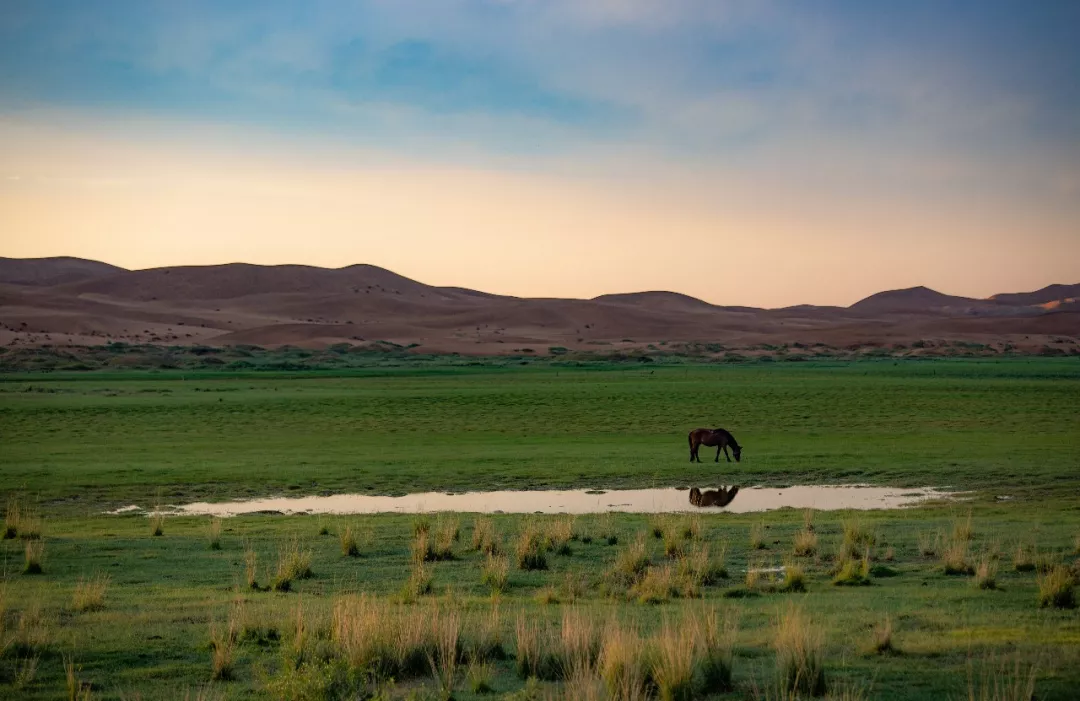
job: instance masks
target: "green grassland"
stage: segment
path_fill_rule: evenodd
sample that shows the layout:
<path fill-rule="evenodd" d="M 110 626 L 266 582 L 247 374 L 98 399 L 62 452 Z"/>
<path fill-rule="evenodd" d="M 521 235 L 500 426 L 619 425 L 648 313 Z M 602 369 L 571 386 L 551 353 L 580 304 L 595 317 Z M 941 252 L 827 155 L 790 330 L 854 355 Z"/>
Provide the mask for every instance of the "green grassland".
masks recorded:
<path fill-rule="evenodd" d="M 460 612 L 462 657 L 468 657 L 493 598 L 480 573 L 486 557 L 470 548 L 474 517 L 462 514 L 453 559 L 426 564 L 433 590 L 417 597 L 402 595 L 413 566 L 414 516 L 251 516 L 224 520 L 219 550 L 208 546 L 209 518 L 169 517 L 159 538 L 144 515 L 102 516 L 109 506 L 267 495 L 438 490 L 861 482 L 905 486 L 949 486 L 970 491 L 970 499 L 899 511 L 814 514 L 815 553 L 795 557 L 792 538 L 805 525 L 803 512 L 697 514 L 694 537 L 674 536 L 686 553 L 707 545 L 715 559 L 723 551 L 727 576 L 697 587 L 682 584 L 644 604 L 642 578 L 680 570 L 646 516 L 579 517 L 567 552 L 547 551 L 548 570 L 518 569 L 513 549 L 521 531 L 563 523 L 558 517 L 495 516 L 495 530 L 509 555 L 509 581 L 499 600 L 501 638 L 510 658 L 491 661 L 493 695 L 474 695 L 460 670 L 453 698 L 528 697 L 528 687 L 516 670 L 516 619 L 551 622 L 556 632 L 568 607 L 603 626 L 614 618 L 652 640 L 669 623 L 709 610 L 739 620 L 731 641 L 734 689 L 724 694 L 696 687 L 693 698 L 781 698 L 776 689 L 776 622 L 794 604 L 821 634 L 826 680 L 833 693 L 855 690 L 854 698 L 962 699 L 1016 670 L 1033 675 L 1038 699 L 1073 699 L 1080 684 L 1080 616 L 1075 609 L 1039 606 L 1039 584 L 1055 566 L 1075 580 L 1080 532 L 1080 362 L 1068 359 L 1030 359 L 572 366 L 433 365 L 290 373 L 214 371 L 55 373 L 0 376 L 0 498 L 32 513 L 0 548 L 0 697 L 47 699 L 65 695 L 65 658 L 94 698 L 191 699 L 211 677 L 214 633 L 233 654 L 232 679 L 216 681 L 207 698 L 363 698 L 376 691 L 369 670 L 345 653 L 331 610 L 361 592 L 420 614 Z M 690 465 L 685 432 L 698 425 L 727 426 L 745 447 L 743 463 Z M 258 582 L 271 582 L 281 550 L 291 543 L 311 556 L 312 577 L 293 581 L 289 591 L 254 591 L 246 585 L 245 552 L 256 552 Z M 843 524 L 874 536 L 856 548 L 872 567 L 867 587 L 832 584 L 843 559 Z M 784 592 L 769 573 L 748 590 L 745 570 L 799 563 L 806 571 L 806 593 Z M 427 667 L 396 672 L 389 698 L 439 698 Z M 946 575 L 941 553 L 962 543 L 966 563 L 996 570 L 996 587 L 982 590 L 973 574 Z M 110 579 L 100 610 L 80 610 L 73 598 L 79 581 L 105 575 Z M 641 533 L 646 538 L 648 569 L 629 580 L 613 571 Z M 535 698 L 589 697 L 557 680 L 541 682 Z M 43 574 L 24 574 L 24 549 L 44 542 Z M 893 651 L 872 652 L 873 631 L 890 617 Z M 344 556 L 337 536 L 348 525 L 360 534 L 359 557 Z M 1041 572 L 1014 568 L 1018 548 L 1033 558 Z M 763 528 L 763 549 L 751 548 L 750 531 Z M 306 619 L 305 635 L 295 635 L 298 609 Z"/>

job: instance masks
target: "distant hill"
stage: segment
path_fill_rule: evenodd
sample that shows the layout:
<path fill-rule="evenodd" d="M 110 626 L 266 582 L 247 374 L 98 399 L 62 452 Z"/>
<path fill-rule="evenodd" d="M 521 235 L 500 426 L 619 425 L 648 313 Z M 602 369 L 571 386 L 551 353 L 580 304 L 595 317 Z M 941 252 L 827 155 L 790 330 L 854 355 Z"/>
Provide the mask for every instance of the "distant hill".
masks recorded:
<path fill-rule="evenodd" d="M 126 272 L 125 269 L 102 262 L 72 257 L 58 257 L 27 259 L 19 259 L 0 257 L 0 284 L 8 284 L 42 286 L 48 286 L 88 280 L 120 272 Z"/>
<path fill-rule="evenodd" d="M 952 296 L 924 287 L 879 292 L 847 308 L 805 305 L 774 309 L 715 305 L 678 292 L 654 291 L 602 295 L 593 299 L 520 298 L 455 287 L 431 286 L 370 264 L 331 269 L 299 265 L 262 266 L 241 263 L 132 270 L 72 257 L 32 260 L 0 259 L 0 347 L 123 342 L 177 345 L 293 345 L 310 347 L 381 344 L 431 353 L 512 354 L 578 351 L 584 353 L 662 352 L 681 345 L 717 354 L 736 347 L 750 353 L 791 345 L 802 350 L 819 347 L 888 349 L 900 346 L 923 350 L 961 341 L 975 347 L 1028 348 L 1034 351 L 1080 349 L 1079 286 L 1054 285 L 1036 292 L 1000 295 L 988 300 Z"/>
<path fill-rule="evenodd" d="M 1060 302 L 1080 298 L 1080 284 L 1067 285 L 1063 284 L 1053 284 L 1033 292 L 996 294 L 989 299 L 998 304 L 1018 306 L 1044 305 L 1049 303 Z"/>

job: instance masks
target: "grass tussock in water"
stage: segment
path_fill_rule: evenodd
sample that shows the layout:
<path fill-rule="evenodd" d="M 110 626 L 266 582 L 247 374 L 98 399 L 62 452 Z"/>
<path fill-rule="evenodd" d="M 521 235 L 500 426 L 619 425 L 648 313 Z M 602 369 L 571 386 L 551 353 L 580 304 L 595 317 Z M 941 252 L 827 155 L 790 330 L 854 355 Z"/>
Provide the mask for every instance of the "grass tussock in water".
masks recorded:
<path fill-rule="evenodd" d="M 1039 606 L 1063 609 L 1071 609 L 1076 607 L 1075 590 L 1075 581 L 1073 572 L 1063 565 L 1057 565 L 1045 574 L 1041 573 L 1037 576 Z"/>
<path fill-rule="evenodd" d="M 786 611 L 777 619 L 774 643 L 778 682 L 786 693 L 814 696 L 820 696 L 826 692 L 826 681 L 824 665 L 824 631 L 811 620 L 801 607 L 789 605 Z"/>
<path fill-rule="evenodd" d="M 72 605 L 74 610 L 78 612 L 102 611 L 105 607 L 105 597 L 109 587 L 110 581 L 109 575 L 102 573 L 98 573 L 86 580 L 80 578 L 74 589 Z"/>
<path fill-rule="evenodd" d="M 43 563 L 44 559 L 45 543 L 44 539 L 26 541 L 24 549 L 24 563 L 23 574 L 30 575 L 38 575 L 43 574 Z"/>

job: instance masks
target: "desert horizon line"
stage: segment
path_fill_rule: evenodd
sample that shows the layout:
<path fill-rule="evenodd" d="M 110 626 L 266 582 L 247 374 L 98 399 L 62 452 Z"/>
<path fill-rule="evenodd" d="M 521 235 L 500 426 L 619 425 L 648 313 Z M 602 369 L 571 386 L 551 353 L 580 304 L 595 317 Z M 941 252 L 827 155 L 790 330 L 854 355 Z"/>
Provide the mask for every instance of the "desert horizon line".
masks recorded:
<path fill-rule="evenodd" d="M 129 273 L 182 268 L 222 268 L 232 266 L 245 266 L 261 268 L 304 268 L 328 271 L 339 271 L 360 267 L 374 268 L 422 285 L 434 288 L 466 290 L 505 298 L 541 300 L 576 300 L 593 301 L 608 297 L 653 294 L 673 294 L 717 307 L 757 309 L 767 311 L 804 307 L 827 308 L 850 308 L 870 298 L 889 293 L 923 290 L 944 296 L 975 301 L 992 301 L 999 296 L 1039 292 L 1054 287 L 1080 286 L 1080 282 L 1050 282 L 1037 289 L 1001 291 L 985 297 L 979 297 L 945 292 L 925 284 L 921 284 L 885 289 L 865 295 L 846 305 L 830 304 L 798 303 L 771 307 L 742 304 L 728 304 L 715 302 L 677 290 L 656 288 L 605 292 L 591 297 L 583 297 L 551 295 L 518 295 L 487 290 L 459 284 L 434 284 L 422 281 L 375 263 L 357 262 L 335 267 L 306 263 L 255 263 L 239 260 L 217 263 L 203 263 L 160 265 L 144 267 L 128 267 L 97 258 L 67 255 L 52 256 L 20 257 L 0 256 L 0 260 L 31 262 L 69 260 L 103 264 Z"/>

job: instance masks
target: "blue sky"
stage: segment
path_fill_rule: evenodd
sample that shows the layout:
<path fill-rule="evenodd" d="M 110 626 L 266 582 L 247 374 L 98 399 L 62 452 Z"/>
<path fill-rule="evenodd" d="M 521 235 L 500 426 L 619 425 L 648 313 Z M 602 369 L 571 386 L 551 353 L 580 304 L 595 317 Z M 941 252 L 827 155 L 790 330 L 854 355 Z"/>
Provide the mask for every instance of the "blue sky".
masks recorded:
<path fill-rule="evenodd" d="M 374 149 L 386 157 L 450 166 L 623 179 L 684 179 L 726 186 L 733 181 L 783 197 L 807 187 L 838 208 L 851 197 L 951 207 L 1009 197 L 1015 213 L 1051 212 L 1055 242 L 1078 212 L 1070 202 L 1080 196 L 1080 3 L 1073 1 L 750 2 L 739 0 L 367 0 L 338 2 L 102 0 L 95 1 L 7 0 L 0 18 L 0 119 L 18 122 L 63 118 L 66 130 L 121 126 L 130 120 L 160 124 L 155 138 L 164 141 L 188 136 L 192 125 L 256 131 L 283 145 L 319 139 L 326 147 Z"/>

